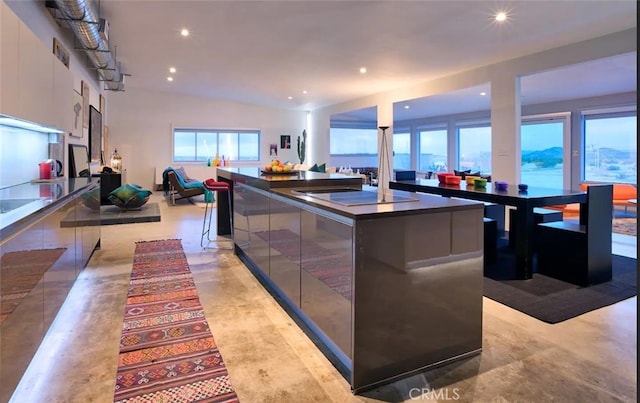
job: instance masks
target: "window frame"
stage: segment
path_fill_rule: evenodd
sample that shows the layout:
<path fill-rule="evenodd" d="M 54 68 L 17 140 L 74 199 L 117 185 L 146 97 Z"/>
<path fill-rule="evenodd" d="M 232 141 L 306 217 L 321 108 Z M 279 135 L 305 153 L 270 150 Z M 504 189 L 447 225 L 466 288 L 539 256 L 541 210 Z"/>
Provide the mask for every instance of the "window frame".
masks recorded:
<path fill-rule="evenodd" d="M 207 161 L 207 159 L 197 159 L 197 133 L 215 133 L 216 142 L 214 151 L 212 151 L 213 155 L 209 157 L 214 158 L 217 153 L 221 159 L 220 150 L 220 134 L 237 134 L 236 153 L 237 159 L 229 159 L 229 161 L 240 162 L 259 162 L 260 160 L 261 141 L 262 135 L 261 130 L 257 129 L 226 129 L 199 127 L 181 126 L 172 126 L 171 145 L 171 157 L 172 163 L 202 163 Z M 176 160 L 176 134 L 182 132 L 196 132 L 196 139 L 194 159 L 184 160 Z M 241 144 L 240 142 L 241 134 L 255 134 L 257 137 L 257 155 L 255 159 L 244 159 L 240 158 Z"/>

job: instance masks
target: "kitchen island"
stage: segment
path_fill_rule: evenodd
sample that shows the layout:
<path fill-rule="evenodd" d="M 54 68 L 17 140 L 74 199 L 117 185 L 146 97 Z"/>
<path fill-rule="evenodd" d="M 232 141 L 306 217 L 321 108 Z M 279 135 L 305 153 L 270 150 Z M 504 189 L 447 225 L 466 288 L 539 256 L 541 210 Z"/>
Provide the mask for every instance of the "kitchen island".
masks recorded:
<path fill-rule="evenodd" d="M 233 222 L 237 255 L 287 311 L 305 330 L 349 382 L 355 394 L 439 365 L 481 353 L 482 341 L 483 204 L 390 190 L 383 203 L 379 201 L 376 188 L 363 187 L 360 179 L 337 174 L 301 173 L 294 175 L 262 175 L 258 168 L 218 168 L 218 180 L 233 184 Z"/>

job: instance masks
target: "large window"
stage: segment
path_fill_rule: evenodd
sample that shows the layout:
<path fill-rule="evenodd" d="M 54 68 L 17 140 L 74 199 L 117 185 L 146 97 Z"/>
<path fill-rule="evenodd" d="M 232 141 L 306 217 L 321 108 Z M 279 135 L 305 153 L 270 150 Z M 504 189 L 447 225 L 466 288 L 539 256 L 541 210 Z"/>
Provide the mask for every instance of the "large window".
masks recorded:
<path fill-rule="evenodd" d="M 411 137 L 409 129 L 398 129 L 398 131 L 394 130 L 393 137 L 393 169 L 406 170 L 411 170 Z"/>
<path fill-rule="evenodd" d="M 536 120 L 522 123 L 521 128 L 521 182 L 536 187 L 563 188 L 563 158 L 564 118 L 551 118 L 544 121 Z"/>
<path fill-rule="evenodd" d="M 220 159 L 224 158 L 231 161 L 258 161 L 260 157 L 260 131 L 237 131 L 202 129 L 174 129 L 174 146 L 173 161 L 180 162 L 201 162 L 218 155 Z"/>
<path fill-rule="evenodd" d="M 624 113 L 594 114 L 584 116 L 584 176 L 586 181 L 619 182 L 636 184 L 637 180 L 637 118 L 636 111 Z"/>
<path fill-rule="evenodd" d="M 343 127 L 330 127 L 330 159 L 329 164 L 337 168 L 374 167 L 378 167 L 378 130 L 375 126 L 369 127 Z"/>
<path fill-rule="evenodd" d="M 377 147 L 378 129 L 343 128 L 330 128 L 330 155 L 363 155 L 361 154 L 377 155 Z"/>
<path fill-rule="evenodd" d="M 480 125 L 476 126 L 458 126 L 459 149 L 458 158 L 458 170 L 466 170 L 470 169 L 472 172 L 479 171 L 482 173 L 490 173 L 491 169 L 491 127 L 488 125 Z"/>
<path fill-rule="evenodd" d="M 448 170 L 447 157 L 447 130 L 443 128 L 441 129 L 419 129 L 419 153 L 418 170 L 425 172 L 429 171 L 436 172 L 445 172 Z"/>

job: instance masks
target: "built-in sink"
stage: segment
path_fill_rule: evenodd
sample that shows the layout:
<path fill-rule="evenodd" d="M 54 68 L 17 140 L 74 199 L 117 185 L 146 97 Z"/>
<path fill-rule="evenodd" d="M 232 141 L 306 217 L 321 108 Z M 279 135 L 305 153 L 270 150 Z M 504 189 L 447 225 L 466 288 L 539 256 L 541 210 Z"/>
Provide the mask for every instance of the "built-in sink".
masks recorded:
<path fill-rule="evenodd" d="M 329 188 L 327 189 L 322 189 L 300 190 L 295 190 L 294 192 L 298 193 L 309 194 L 319 194 L 328 193 L 349 192 L 358 192 L 361 190 L 350 188 L 341 188 L 333 189 Z"/>
<path fill-rule="evenodd" d="M 320 190 L 312 190 L 304 192 L 307 196 L 347 206 L 378 204 L 405 202 L 409 202 L 418 200 L 417 198 L 410 196 L 401 196 L 393 193 L 385 194 L 384 200 L 381 200 L 378 196 L 377 191 L 367 191 L 348 189 L 324 189 Z"/>
<path fill-rule="evenodd" d="M 9 212 L 16 209 L 39 200 L 39 198 L 32 198 L 28 199 L 4 199 L 0 200 L 0 214 Z"/>

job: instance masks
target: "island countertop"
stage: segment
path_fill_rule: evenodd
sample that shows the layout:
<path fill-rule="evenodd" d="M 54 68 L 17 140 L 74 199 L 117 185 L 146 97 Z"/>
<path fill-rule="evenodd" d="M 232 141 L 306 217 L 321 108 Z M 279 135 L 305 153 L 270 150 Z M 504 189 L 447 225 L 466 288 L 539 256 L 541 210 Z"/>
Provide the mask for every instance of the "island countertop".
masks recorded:
<path fill-rule="evenodd" d="M 362 188 L 362 181 L 360 177 L 347 176 L 342 174 L 324 173 L 308 171 L 296 171 L 292 173 L 263 173 L 260 167 L 219 167 L 216 172 L 218 177 L 226 179 L 230 181 L 236 181 L 263 190 L 268 190 L 278 188 L 304 188 L 334 186 L 342 186 L 357 189 Z"/>

